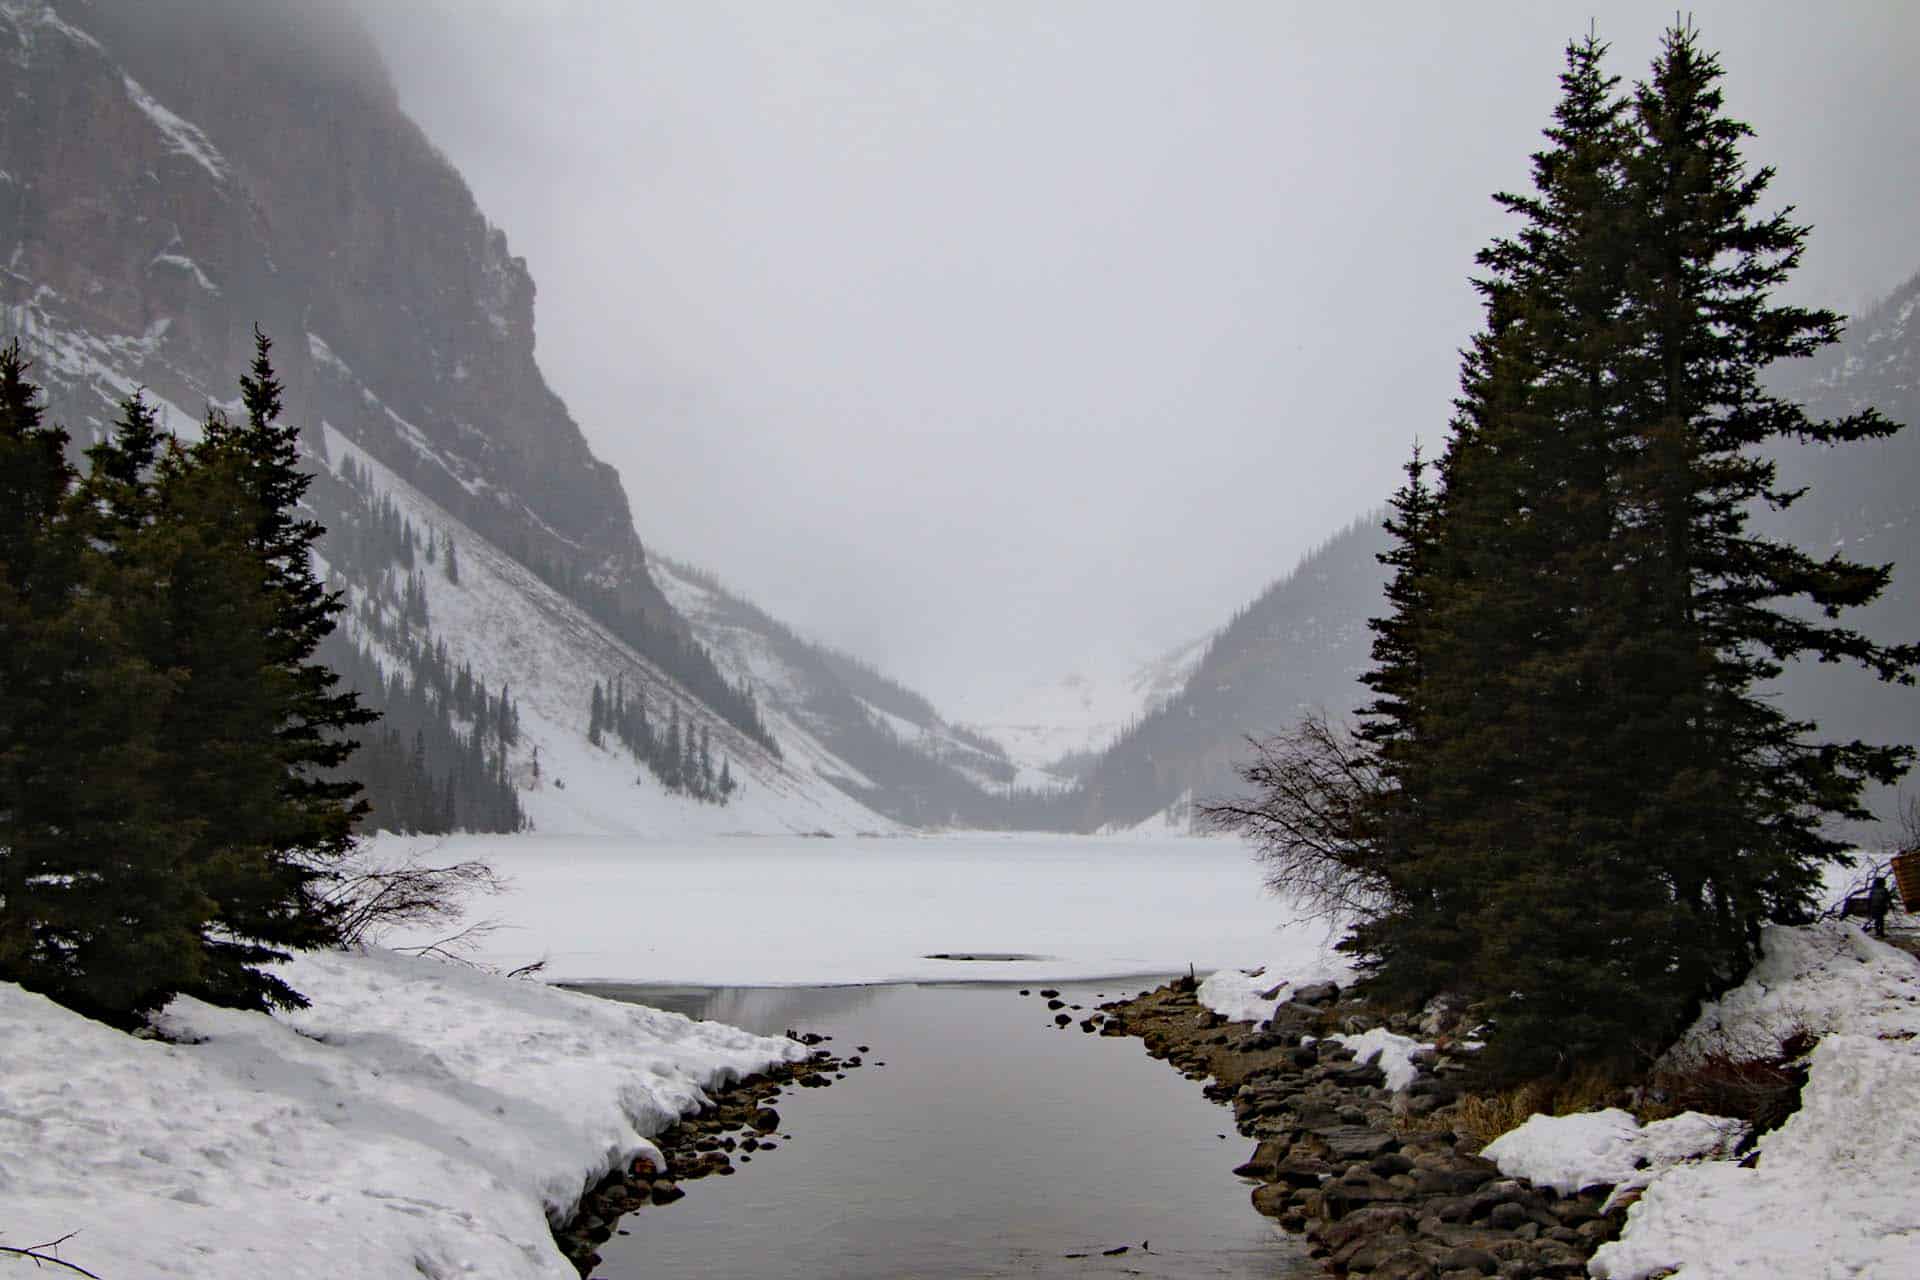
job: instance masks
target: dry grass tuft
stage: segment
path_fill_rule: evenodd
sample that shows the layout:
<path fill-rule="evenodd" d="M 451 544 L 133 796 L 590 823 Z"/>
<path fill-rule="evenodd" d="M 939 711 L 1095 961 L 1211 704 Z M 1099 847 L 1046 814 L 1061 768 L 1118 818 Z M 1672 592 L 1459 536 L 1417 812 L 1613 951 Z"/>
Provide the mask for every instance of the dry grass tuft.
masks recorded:
<path fill-rule="evenodd" d="M 1470 1140 L 1476 1150 L 1515 1128 L 1535 1114 L 1570 1115 L 1615 1105 L 1620 1100 L 1618 1082 L 1611 1076 L 1598 1070 L 1584 1069 L 1567 1076 L 1542 1077 L 1499 1092 L 1465 1095 L 1456 1103 L 1449 1123 L 1456 1133 Z"/>

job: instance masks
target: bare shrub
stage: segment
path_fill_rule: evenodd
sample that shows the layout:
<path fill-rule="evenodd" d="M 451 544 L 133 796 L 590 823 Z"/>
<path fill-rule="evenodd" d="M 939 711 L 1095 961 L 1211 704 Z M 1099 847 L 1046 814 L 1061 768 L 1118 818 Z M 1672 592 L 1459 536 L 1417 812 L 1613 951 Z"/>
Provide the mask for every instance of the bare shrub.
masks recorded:
<path fill-rule="evenodd" d="M 1737 1150 L 1744 1152 L 1763 1134 L 1778 1127 L 1799 1109 L 1802 1089 L 1808 1079 L 1804 1059 L 1820 1038 L 1800 1021 L 1773 1032 L 1742 1038 L 1723 1033 L 1699 1043 L 1676 1048 L 1658 1064 L 1649 1083 L 1677 1111 L 1694 1111 L 1746 1120 L 1752 1128 Z"/>
<path fill-rule="evenodd" d="M 327 897 L 328 904 L 339 912 L 342 940 L 347 946 L 376 942 L 391 929 L 451 926 L 463 919 L 471 898 L 496 895 L 507 887 L 507 881 L 482 860 L 437 861 L 442 844 L 420 851 L 410 850 L 397 857 L 380 857 L 365 844 Z M 424 953 L 446 954 L 473 943 L 497 926 L 491 921 L 479 921 L 465 925 L 438 942 L 403 949 Z"/>
<path fill-rule="evenodd" d="M 1375 844 L 1365 837 L 1367 807 L 1387 786 L 1372 755 L 1345 730 L 1332 724 L 1324 712 L 1314 711 L 1289 731 L 1264 740 L 1248 738 L 1255 757 L 1237 770 L 1254 791 L 1252 799 L 1210 802 L 1199 809 L 1202 821 L 1215 830 L 1240 834 L 1256 846 L 1270 888 L 1295 900 L 1312 913 L 1342 920 L 1376 912 L 1390 890 Z"/>

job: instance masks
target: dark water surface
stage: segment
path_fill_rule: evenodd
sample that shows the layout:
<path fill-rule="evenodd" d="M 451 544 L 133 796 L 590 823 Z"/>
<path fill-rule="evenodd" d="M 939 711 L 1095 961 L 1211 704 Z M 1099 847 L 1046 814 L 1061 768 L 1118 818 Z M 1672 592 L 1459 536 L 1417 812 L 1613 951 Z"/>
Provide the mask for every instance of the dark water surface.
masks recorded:
<path fill-rule="evenodd" d="M 1250 1209 L 1248 1185 L 1229 1173 L 1251 1146 L 1231 1129 L 1230 1114 L 1163 1063 L 1147 1058 L 1138 1040 L 1056 1030 L 1039 995 L 1021 998 L 1014 986 L 984 983 L 823 988 L 660 988 L 599 985 L 585 989 L 777 1035 L 789 1027 L 825 1033 L 841 1057 L 869 1045 L 865 1066 L 828 1089 L 790 1091 L 777 1102 L 789 1141 L 741 1166 L 737 1176 L 690 1182 L 684 1201 L 629 1216 L 607 1246 L 597 1277 L 949 1278 L 970 1277 L 1302 1277 L 1320 1275 L 1304 1248 Z M 1055 984 L 1084 1017 L 1100 1001 L 1152 985 L 1137 978 L 1090 984 Z"/>

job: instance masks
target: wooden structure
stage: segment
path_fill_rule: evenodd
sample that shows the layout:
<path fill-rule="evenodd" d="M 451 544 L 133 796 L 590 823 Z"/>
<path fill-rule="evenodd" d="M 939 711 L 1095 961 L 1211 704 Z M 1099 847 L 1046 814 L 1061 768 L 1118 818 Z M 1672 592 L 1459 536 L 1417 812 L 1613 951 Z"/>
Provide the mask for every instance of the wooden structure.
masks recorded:
<path fill-rule="evenodd" d="M 1892 871 L 1900 898 L 1907 912 L 1920 912 L 1920 848 L 1908 850 L 1894 856 L 1891 862 Z"/>

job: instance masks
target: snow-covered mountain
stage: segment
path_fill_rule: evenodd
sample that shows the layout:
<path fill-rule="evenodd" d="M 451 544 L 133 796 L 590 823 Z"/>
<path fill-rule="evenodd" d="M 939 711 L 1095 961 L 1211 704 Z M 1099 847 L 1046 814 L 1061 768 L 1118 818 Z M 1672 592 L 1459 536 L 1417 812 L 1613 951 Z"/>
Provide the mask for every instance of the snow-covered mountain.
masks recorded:
<path fill-rule="evenodd" d="M 1035 781 L 1063 785 L 1128 726 L 1180 691 L 1205 651 L 1211 636 L 1200 636 L 1145 661 L 1128 664 L 1092 661 L 1056 679 L 1033 685 L 1013 697 L 964 709 L 967 724 L 1004 746 L 1008 754 Z"/>
<path fill-rule="evenodd" d="M 1345 716 L 1362 703 L 1366 690 L 1357 682 L 1369 659 L 1370 636 L 1366 620 L 1381 609 L 1385 576 L 1375 557 L 1387 544 L 1376 518 L 1362 518 L 1326 541 L 1207 639 L 1177 692 L 1156 702 L 1081 770 L 1071 823 L 1081 829 L 1186 828 L 1193 803 L 1235 792 L 1240 785 L 1234 766 L 1246 755 L 1246 738 L 1266 736 L 1289 726 L 1314 707 Z"/>
<path fill-rule="evenodd" d="M 105 431 L 121 398 L 141 387 L 173 430 L 191 437 L 208 405 L 231 405 L 256 324 L 276 340 L 274 360 L 318 479 L 307 501 L 329 532 L 320 553 L 350 606 L 341 638 L 367 698 L 407 731 L 388 752 L 410 772 L 384 789 L 423 813 L 453 810 L 457 781 L 477 771 L 517 789 L 519 809 L 551 832 L 886 831 L 897 826 L 835 784 L 847 767 L 789 720 L 771 728 L 756 717 L 753 688 L 722 672 L 654 582 L 620 478 L 595 456 L 533 359 L 533 283 L 454 169 L 400 110 L 369 41 L 294 0 L 0 0 L 0 62 L 12 92 L 0 97 L 0 339 L 20 337 L 53 413 L 82 446 Z M 587 741 L 595 682 L 642 706 L 691 772 L 675 785 L 615 741 Z M 734 784 L 721 805 L 717 774 Z"/>
<path fill-rule="evenodd" d="M 788 756 L 875 809 L 905 824 L 922 827 L 1048 826 L 1040 802 L 1063 785 L 1053 774 L 1014 760 L 994 737 L 945 719 L 927 700 L 853 657 L 805 639 L 707 574 L 684 563 L 656 555 L 651 564 L 660 587 L 727 678 L 755 690 L 760 713 Z"/>
<path fill-rule="evenodd" d="M 898 828 L 830 783 L 819 766 L 832 761 L 808 735 L 778 721 L 772 727 L 778 754 L 727 722 L 587 611 L 496 547 L 476 536 L 449 513 L 329 425 L 324 453 L 334 474 L 355 470 L 419 529 L 432 531 L 441 547 L 457 547 L 457 577 L 438 568 L 409 575 L 425 595 L 426 637 L 445 645 L 449 660 L 492 688 L 509 690 L 518 714 L 519 740 L 511 750 L 508 771 L 534 829 L 549 833 L 679 835 L 710 833 L 874 833 Z M 636 698 L 644 697 L 656 724 L 678 719 L 690 733 L 704 731 L 737 787 L 725 806 L 698 802 L 670 791 L 624 747 L 608 738 L 598 747 L 587 740 L 588 715 L 595 683 L 611 688 L 617 680 Z M 356 606 L 346 629 L 373 646 L 390 669 L 403 665 L 392 644 L 370 636 L 360 618 L 369 601 L 364 588 L 349 587 Z"/>

